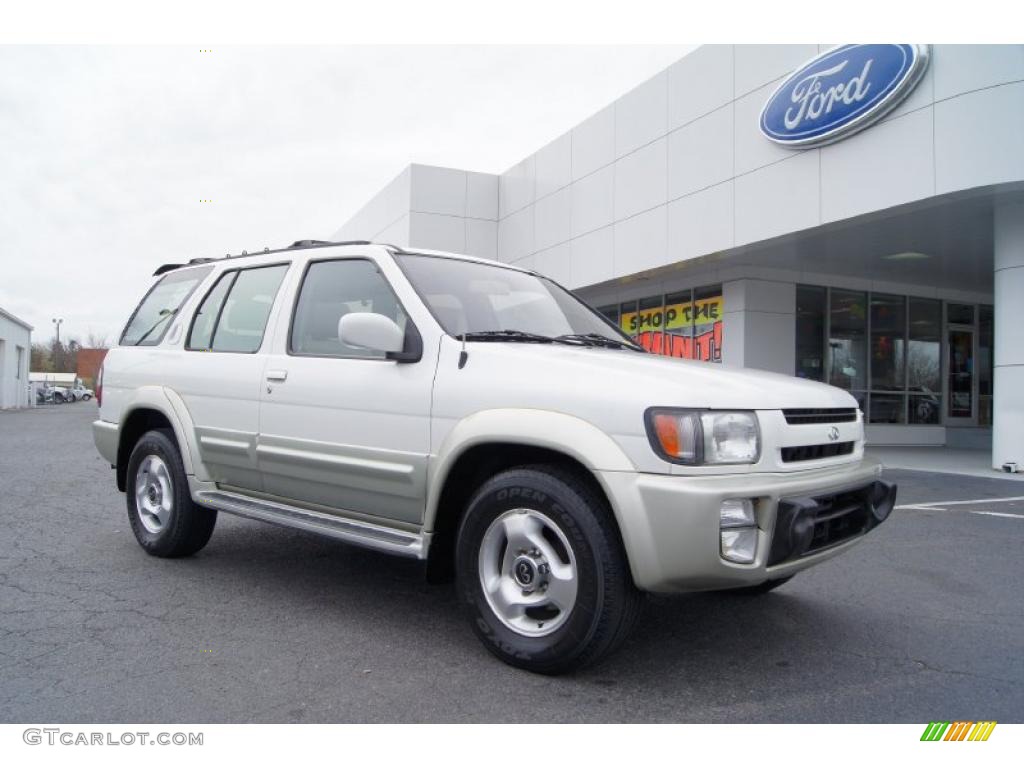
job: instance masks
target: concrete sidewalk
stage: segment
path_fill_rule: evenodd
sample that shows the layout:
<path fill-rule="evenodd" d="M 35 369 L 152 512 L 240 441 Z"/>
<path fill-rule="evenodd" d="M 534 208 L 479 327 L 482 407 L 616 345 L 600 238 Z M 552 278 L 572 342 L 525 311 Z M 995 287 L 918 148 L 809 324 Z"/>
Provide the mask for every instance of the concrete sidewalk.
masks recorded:
<path fill-rule="evenodd" d="M 1011 474 L 998 471 L 991 467 L 991 453 L 987 450 L 966 449 L 945 447 L 867 446 L 866 452 L 876 457 L 890 468 L 964 475 L 994 479 L 1024 481 L 1024 473 Z"/>

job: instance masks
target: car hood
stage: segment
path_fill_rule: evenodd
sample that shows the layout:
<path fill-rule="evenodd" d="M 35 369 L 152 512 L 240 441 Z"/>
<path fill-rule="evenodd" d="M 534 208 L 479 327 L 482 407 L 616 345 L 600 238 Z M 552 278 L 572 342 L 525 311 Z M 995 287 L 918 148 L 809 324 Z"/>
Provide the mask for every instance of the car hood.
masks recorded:
<path fill-rule="evenodd" d="M 831 386 L 790 376 L 753 369 L 678 359 L 626 350 L 547 344 L 479 342 L 468 344 L 467 374 L 488 379 L 501 391 L 527 393 L 538 390 L 551 394 L 555 391 L 570 392 L 579 400 L 614 398 L 619 403 L 631 401 L 648 406 L 675 406 L 692 408 L 749 409 L 856 407 L 857 402 L 847 391 Z"/>

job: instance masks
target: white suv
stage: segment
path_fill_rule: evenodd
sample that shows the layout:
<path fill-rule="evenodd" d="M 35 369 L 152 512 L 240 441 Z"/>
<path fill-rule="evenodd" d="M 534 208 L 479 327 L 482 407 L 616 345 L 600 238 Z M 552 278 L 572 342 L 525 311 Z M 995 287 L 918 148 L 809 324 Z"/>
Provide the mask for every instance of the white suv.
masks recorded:
<path fill-rule="evenodd" d="M 890 514 L 897 489 L 880 479 L 881 465 L 863 455 L 863 419 L 852 396 L 837 388 L 784 376 L 649 355 L 603 317 L 553 281 L 533 272 L 480 259 L 366 243 L 302 241 L 282 250 L 163 267 L 103 364 L 94 434 L 98 450 L 115 470 L 135 536 L 145 551 L 164 558 L 191 555 L 207 544 L 219 511 L 301 529 L 426 562 L 429 579 L 454 578 L 473 627 L 490 651 L 508 663 L 547 674 L 573 669 L 607 655 L 623 640 L 637 613 L 642 591 L 771 590 L 806 568 L 847 550 Z"/>

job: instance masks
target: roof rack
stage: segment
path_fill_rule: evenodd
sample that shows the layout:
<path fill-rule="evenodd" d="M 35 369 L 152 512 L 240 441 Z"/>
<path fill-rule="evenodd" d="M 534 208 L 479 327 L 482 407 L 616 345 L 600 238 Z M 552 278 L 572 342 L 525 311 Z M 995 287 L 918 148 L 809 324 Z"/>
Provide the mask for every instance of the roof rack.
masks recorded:
<path fill-rule="evenodd" d="M 191 259 L 186 264 L 170 263 L 160 266 L 152 275 L 158 276 L 183 267 L 215 262 L 225 260 L 292 251 L 302 249 L 343 246 L 362 245 L 381 245 L 388 248 L 397 253 L 405 253 L 403 249 L 398 246 L 386 243 L 375 243 L 367 240 L 329 241 L 312 239 L 296 240 L 287 247 L 272 250 L 268 248 L 252 253 L 245 251 L 239 254 L 228 254 L 219 258 L 203 257 Z"/>

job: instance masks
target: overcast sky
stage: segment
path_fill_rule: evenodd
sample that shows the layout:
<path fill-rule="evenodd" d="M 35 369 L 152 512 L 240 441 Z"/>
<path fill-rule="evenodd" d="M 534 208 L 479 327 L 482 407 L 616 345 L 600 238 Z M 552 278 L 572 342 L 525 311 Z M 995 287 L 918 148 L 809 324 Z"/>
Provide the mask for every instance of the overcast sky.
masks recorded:
<path fill-rule="evenodd" d="M 0 306 L 35 326 L 34 342 L 52 338 L 54 317 L 63 317 L 62 339 L 98 334 L 113 341 L 161 263 L 285 245 L 302 238 L 327 238 L 410 161 L 500 173 L 686 53 L 688 46 L 556 47 L 373 47 L 319 48 L 181 48 L 0 47 Z"/>

